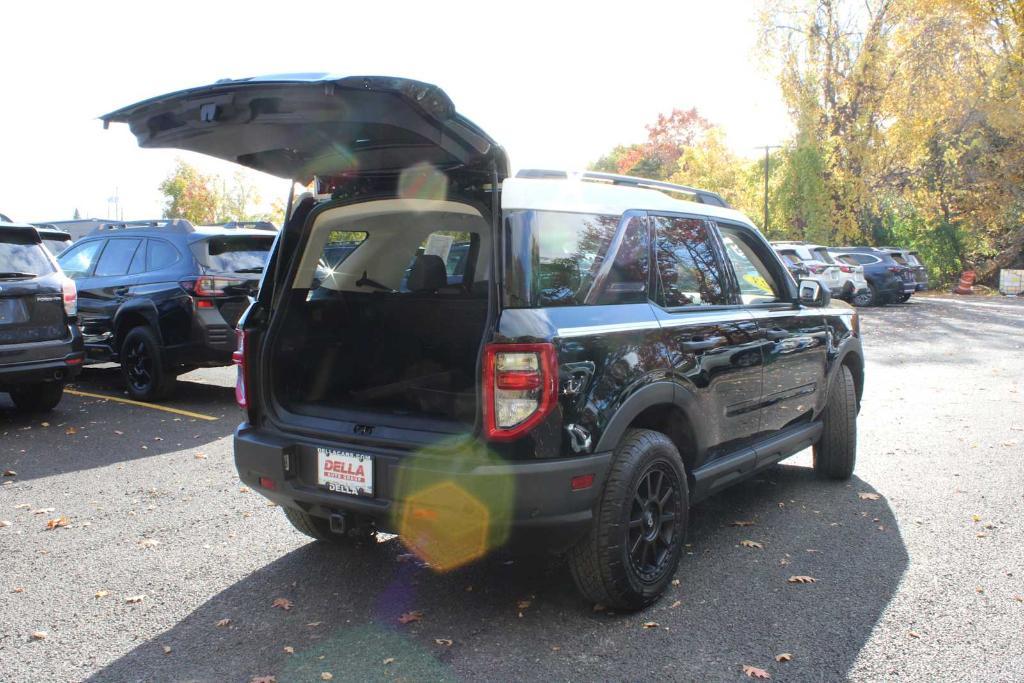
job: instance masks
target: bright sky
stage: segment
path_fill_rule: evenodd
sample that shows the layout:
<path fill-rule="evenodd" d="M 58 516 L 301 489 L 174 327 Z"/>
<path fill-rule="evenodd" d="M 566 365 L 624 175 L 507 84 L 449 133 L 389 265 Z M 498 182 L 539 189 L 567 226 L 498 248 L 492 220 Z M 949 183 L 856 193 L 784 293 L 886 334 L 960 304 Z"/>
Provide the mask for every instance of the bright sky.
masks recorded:
<path fill-rule="evenodd" d="M 209 172 L 232 173 L 237 167 L 188 153 L 139 149 L 127 126 L 115 125 L 105 132 L 97 116 L 144 98 L 229 77 L 306 71 L 410 77 L 437 84 L 449 94 L 457 107 L 507 149 L 514 169 L 530 167 L 580 169 L 616 144 L 640 141 L 659 112 L 692 107 L 726 130 L 731 147 L 744 156 L 757 156 L 756 145 L 777 144 L 791 129 L 773 76 L 762 68 L 755 53 L 756 0 L 721 0 L 717 2 L 532 2 L 422 2 L 230 3 L 209 0 L 199 3 L 184 1 L 156 6 L 138 2 L 66 3 L 7 2 L 3 10 L 3 56 L 0 66 L 0 212 L 22 221 L 69 220 L 77 207 L 84 217 L 112 217 L 110 198 L 117 192 L 125 219 L 158 217 L 163 203 L 157 187 L 180 155 Z M 287 182 L 253 173 L 266 202 L 287 192 Z"/>

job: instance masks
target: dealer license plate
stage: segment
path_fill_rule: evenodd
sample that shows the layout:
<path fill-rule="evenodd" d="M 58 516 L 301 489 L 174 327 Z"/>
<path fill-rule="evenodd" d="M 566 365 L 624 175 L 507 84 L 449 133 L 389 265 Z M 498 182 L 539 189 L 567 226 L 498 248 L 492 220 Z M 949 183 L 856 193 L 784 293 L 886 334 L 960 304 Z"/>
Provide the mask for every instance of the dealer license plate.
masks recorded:
<path fill-rule="evenodd" d="M 334 492 L 344 493 L 354 495 L 373 496 L 373 456 L 348 451 L 323 448 L 318 448 L 318 484 Z"/>

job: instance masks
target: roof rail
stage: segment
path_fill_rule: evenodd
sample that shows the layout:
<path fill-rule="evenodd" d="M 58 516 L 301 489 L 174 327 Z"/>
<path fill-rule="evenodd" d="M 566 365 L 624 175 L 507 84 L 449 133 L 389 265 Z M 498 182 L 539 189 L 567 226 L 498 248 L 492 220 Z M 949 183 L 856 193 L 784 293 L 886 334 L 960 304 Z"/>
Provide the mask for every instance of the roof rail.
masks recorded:
<path fill-rule="evenodd" d="M 150 220 L 124 221 L 114 221 L 97 226 L 90 234 L 94 234 L 102 232 L 133 229 L 158 229 L 186 233 L 194 232 L 194 226 L 188 221 L 184 219 L 154 219 Z"/>
<path fill-rule="evenodd" d="M 270 221 L 229 221 L 227 222 L 202 224 L 206 227 L 220 227 L 228 229 L 253 229 L 273 231 L 277 231 L 277 227 Z"/>
<path fill-rule="evenodd" d="M 687 186 L 636 177 L 600 172 L 587 171 L 581 172 L 571 172 L 559 170 L 533 169 L 522 169 L 515 176 L 519 178 L 538 179 L 566 179 L 573 178 L 586 181 L 598 182 L 656 190 L 667 192 L 685 194 L 694 197 L 695 202 L 728 208 L 732 207 L 717 193 Z"/>

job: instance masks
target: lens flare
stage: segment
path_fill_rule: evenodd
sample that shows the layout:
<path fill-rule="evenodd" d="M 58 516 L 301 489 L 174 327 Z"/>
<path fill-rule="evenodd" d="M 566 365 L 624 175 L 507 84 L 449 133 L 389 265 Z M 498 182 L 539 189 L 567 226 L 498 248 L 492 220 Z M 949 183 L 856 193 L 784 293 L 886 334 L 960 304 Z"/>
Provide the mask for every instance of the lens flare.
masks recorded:
<path fill-rule="evenodd" d="M 422 162 L 404 169 L 399 176 L 398 193 L 401 198 L 407 198 L 437 200 L 446 200 L 448 195 L 448 177 L 429 163 Z"/>

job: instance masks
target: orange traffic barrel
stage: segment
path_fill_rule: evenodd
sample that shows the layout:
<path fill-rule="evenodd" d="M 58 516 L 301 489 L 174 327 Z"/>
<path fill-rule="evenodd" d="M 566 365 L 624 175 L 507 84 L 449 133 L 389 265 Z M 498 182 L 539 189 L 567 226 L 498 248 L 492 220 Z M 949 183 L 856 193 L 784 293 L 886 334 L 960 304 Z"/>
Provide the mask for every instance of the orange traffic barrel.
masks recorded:
<path fill-rule="evenodd" d="M 968 270 L 963 272 L 956 287 L 953 291 L 954 294 L 969 295 L 974 294 L 973 285 L 976 279 L 976 273 L 972 270 Z"/>

